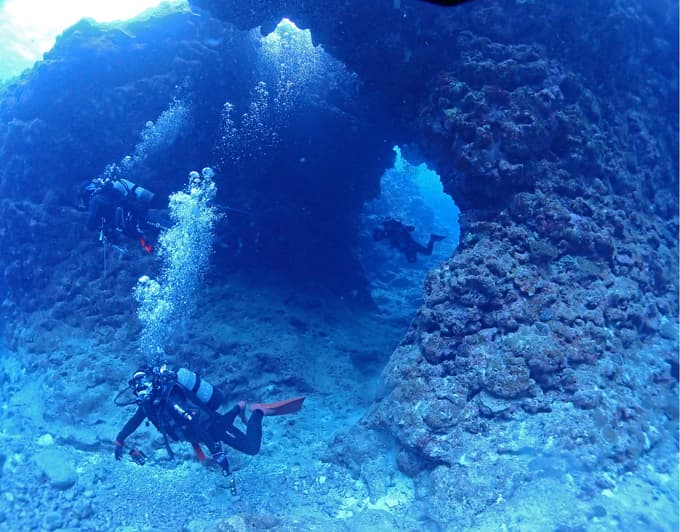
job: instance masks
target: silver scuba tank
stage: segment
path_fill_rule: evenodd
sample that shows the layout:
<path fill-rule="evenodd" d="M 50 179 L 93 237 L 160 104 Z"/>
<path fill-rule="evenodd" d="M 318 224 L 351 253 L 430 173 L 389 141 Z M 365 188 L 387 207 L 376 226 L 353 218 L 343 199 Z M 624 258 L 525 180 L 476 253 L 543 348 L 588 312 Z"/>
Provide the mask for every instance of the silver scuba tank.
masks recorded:
<path fill-rule="evenodd" d="M 148 206 L 154 198 L 154 193 L 145 188 L 134 183 L 126 179 L 122 178 L 112 182 L 113 187 L 122 195 L 126 197 L 130 194 L 131 191 L 137 201 L 142 205 Z"/>
<path fill-rule="evenodd" d="M 216 410 L 220 405 L 222 401 L 221 393 L 208 382 L 204 380 L 196 373 L 186 368 L 179 368 L 176 373 L 178 383 L 186 389 L 192 392 L 203 404 L 212 409 Z"/>

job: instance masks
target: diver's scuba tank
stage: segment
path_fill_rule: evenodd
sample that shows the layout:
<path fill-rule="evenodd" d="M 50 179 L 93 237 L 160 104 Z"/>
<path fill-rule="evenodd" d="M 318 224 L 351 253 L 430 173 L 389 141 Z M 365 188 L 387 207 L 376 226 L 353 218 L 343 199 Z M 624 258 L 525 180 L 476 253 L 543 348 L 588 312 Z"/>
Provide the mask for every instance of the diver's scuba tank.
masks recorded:
<path fill-rule="evenodd" d="M 151 191 L 124 178 L 112 180 L 111 185 L 118 193 L 127 198 L 133 199 L 142 205 L 147 206 L 152 202 L 154 195 Z"/>
<path fill-rule="evenodd" d="M 223 398 L 221 393 L 208 382 L 204 380 L 196 373 L 186 368 L 180 368 L 176 371 L 177 382 L 186 389 L 190 391 L 207 407 L 215 411 L 222 402 Z"/>

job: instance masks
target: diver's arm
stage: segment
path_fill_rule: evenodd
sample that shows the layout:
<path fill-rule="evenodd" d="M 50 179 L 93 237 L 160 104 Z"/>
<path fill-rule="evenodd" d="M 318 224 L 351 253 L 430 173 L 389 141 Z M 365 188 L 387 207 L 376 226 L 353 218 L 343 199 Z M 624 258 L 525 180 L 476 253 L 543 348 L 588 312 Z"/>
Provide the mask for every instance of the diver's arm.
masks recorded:
<path fill-rule="evenodd" d="M 125 439 L 131 435 L 140 425 L 146 417 L 146 415 L 143 408 L 140 406 L 132 418 L 127 422 L 123 428 L 119 433 L 116 438 L 116 444 L 122 446 Z"/>

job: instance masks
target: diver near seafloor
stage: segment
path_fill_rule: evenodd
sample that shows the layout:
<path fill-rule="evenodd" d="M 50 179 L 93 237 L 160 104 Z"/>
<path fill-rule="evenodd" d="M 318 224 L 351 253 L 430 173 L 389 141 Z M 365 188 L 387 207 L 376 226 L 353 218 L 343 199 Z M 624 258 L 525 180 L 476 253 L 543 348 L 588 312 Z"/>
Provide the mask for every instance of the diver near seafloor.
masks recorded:
<path fill-rule="evenodd" d="M 95 178 L 81 184 L 78 190 L 77 207 L 88 212 L 86 225 L 89 230 L 99 231 L 99 240 L 103 242 L 117 242 L 119 235 L 125 235 L 132 238 L 139 239 L 142 248 L 149 253 L 153 249 L 145 235 L 150 228 L 160 228 L 148 219 L 149 207 L 154 197 L 152 192 L 126 179 L 120 178 L 112 179 L 108 178 Z"/>
<path fill-rule="evenodd" d="M 425 246 L 419 243 L 413 238 L 414 226 L 404 224 L 399 220 L 388 218 L 382 222 L 382 227 L 376 227 L 373 231 L 373 240 L 378 241 L 385 239 L 389 241 L 391 247 L 399 250 L 405 254 L 409 263 L 415 263 L 417 260 L 417 254 L 428 255 L 432 254 L 434 243 L 447 238 L 441 235 L 431 234 L 428 244 Z"/>
<path fill-rule="evenodd" d="M 128 383 L 129 387 L 118 395 L 115 402 L 120 406 L 137 404 L 138 408 L 135 414 L 125 425 L 115 439 L 115 460 L 122 458 L 125 439 L 133 433 L 145 419 L 149 420 L 163 436 L 166 449 L 170 458 L 175 459 L 168 440 L 190 442 L 200 462 L 206 459 L 200 444 L 205 445 L 210 453 L 213 463 L 217 464 L 226 475 L 230 474 L 229 462 L 222 447 L 222 443 L 249 455 L 256 455 L 260 449 L 262 437 L 262 417 L 300 412 L 305 397 L 299 397 L 269 404 L 240 402 L 224 415 L 217 412 L 223 399 L 222 394 L 210 384 L 192 371 L 185 368 L 170 370 L 165 363 L 157 366 L 144 366 L 135 372 Z M 146 455 L 134 449 L 129 452 L 132 459 L 142 465 Z M 130 390 L 134 396 L 133 401 L 121 402 L 120 397 Z M 233 424 L 238 416 L 246 427 L 245 433 Z M 250 411 L 250 417 L 246 418 L 246 406 Z"/>

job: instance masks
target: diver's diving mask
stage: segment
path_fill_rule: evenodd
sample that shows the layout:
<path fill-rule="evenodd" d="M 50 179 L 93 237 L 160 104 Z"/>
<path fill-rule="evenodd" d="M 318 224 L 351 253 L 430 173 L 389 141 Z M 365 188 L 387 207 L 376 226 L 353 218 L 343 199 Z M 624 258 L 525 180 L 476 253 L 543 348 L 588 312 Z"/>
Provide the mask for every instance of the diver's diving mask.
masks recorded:
<path fill-rule="evenodd" d="M 152 374 L 142 371 L 137 371 L 129 382 L 129 385 L 135 395 L 140 398 L 148 398 L 153 392 L 155 385 L 155 380 Z"/>

